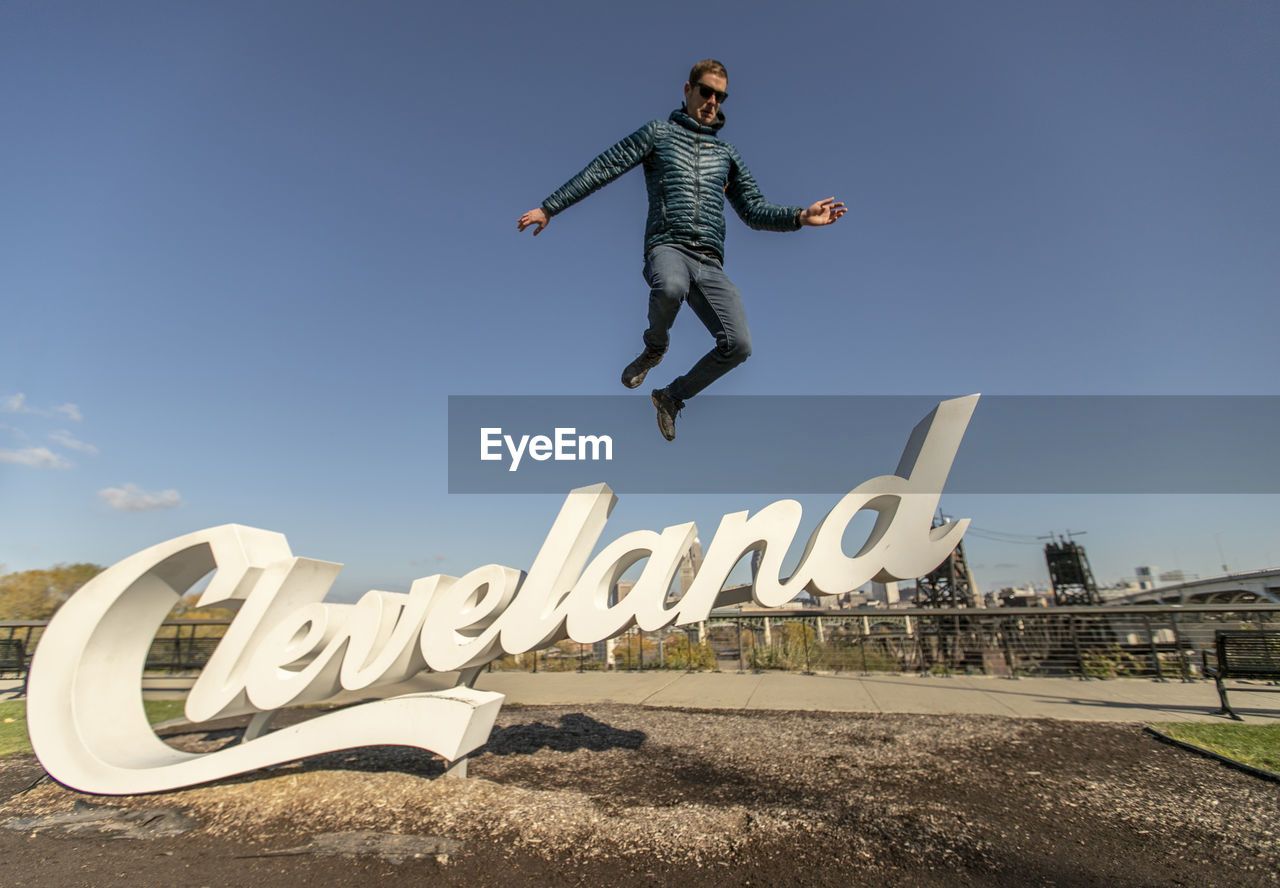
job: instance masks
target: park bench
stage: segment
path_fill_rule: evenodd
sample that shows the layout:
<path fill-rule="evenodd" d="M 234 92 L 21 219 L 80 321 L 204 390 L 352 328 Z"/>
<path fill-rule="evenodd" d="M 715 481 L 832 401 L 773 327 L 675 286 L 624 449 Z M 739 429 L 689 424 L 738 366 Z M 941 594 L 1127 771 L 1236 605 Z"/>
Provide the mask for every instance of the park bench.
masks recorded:
<path fill-rule="evenodd" d="M 1280 630 L 1217 630 L 1215 636 L 1214 660 L 1210 662 L 1210 650 L 1202 651 L 1203 672 L 1214 679 L 1222 706 L 1219 711 L 1237 720 L 1242 720 L 1230 707 L 1224 680 L 1231 679 L 1280 680 Z"/>
<path fill-rule="evenodd" d="M 25 677 L 27 666 L 26 651 L 24 641 L 18 638 L 0 639 L 0 676 L 12 675 L 18 677 Z"/>

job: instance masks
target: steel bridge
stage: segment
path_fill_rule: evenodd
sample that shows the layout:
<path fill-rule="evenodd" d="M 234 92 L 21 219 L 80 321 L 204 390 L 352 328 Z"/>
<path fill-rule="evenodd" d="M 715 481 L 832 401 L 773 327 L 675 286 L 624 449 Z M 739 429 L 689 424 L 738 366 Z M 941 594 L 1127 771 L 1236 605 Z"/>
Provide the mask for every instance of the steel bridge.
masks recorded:
<path fill-rule="evenodd" d="M 1280 604 L 1280 567 L 1262 570 L 1226 574 L 1221 576 L 1187 581 L 1146 590 L 1116 598 L 1109 598 L 1104 602 L 1107 606 L 1230 604 L 1266 603 Z"/>

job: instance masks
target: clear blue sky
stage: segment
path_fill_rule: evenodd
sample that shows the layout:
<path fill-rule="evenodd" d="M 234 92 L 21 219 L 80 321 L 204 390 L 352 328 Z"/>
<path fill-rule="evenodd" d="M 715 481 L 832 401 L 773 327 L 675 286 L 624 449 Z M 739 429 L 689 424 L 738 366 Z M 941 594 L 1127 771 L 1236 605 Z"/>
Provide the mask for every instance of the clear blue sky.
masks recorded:
<path fill-rule="evenodd" d="M 526 568 L 560 504 L 559 495 L 448 495 L 445 447 L 449 394 L 619 394 L 618 370 L 638 351 L 644 318 L 642 174 L 637 170 L 558 217 L 535 241 L 514 222 L 612 142 L 676 107 L 691 62 L 715 56 L 730 70 L 726 129 L 770 200 L 797 205 L 835 194 L 851 211 L 837 226 L 791 234 L 748 231 L 730 212 L 726 268 L 745 294 L 755 356 L 716 385 L 716 394 L 1277 394 L 1276 328 L 1280 313 L 1280 6 L 1270 2 L 1141 2 L 478 4 L 275 2 L 148 2 L 0 4 L 0 168 L 5 207 L 0 213 L 0 562 L 11 571 L 81 560 L 108 563 L 178 534 L 231 521 L 285 532 L 297 554 L 348 564 L 336 590 L 342 596 L 493 561 Z M 1097 576 L 1109 582 L 1146 563 L 1205 574 L 1280 562 L 1277 496 L 1064 496 L 944 496 L 944 509 L 985 529 L 1026 536 L 1081 529 Z M 605 536 L 696 519 L 706 543 L 721 514 L 770 502 L 760 495 L 652 496 L 624 496 Z M 1047 578 L 1037 544 L 999 544 L 973 534 L 966 544 L 983 588 Z M 710 341 L 687 311 L 663 370 L 689 365 Z M 836 498 L 802 497 L 810 527 Z"/>

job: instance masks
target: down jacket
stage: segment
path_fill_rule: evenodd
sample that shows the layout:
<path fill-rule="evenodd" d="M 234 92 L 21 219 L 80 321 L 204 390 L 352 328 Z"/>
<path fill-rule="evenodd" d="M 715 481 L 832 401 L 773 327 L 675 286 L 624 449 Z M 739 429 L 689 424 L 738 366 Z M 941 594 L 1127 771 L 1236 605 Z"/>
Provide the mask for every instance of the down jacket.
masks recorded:
<path fill-rule="evenodd" d="M 715 135 L 724 123 L 723 112 L 710 126 L 702 125 L 678 108 L 666 121 L 653 120 L 605 151 L 540 205 L 549 217 L 556 215 L 643 162 L 649 206 L 644 245 L 646 253 L 656 245 L 680 245 L 724 259 L 724 200 L 726 196 L 743 222 L 753 229 L 788 231 L 800 229 L 799 218 L 803 208 L 777 205 L 766 201 L 735 148 Z"/>

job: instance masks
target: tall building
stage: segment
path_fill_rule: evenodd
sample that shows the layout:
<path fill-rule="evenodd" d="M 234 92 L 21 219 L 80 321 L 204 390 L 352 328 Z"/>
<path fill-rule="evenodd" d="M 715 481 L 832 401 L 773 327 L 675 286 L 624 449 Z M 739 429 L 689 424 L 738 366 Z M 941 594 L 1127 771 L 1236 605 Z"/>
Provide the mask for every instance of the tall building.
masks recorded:
<path fill-rule="evenodd" d="M 678 571 L 679 583 L 679 592 L 682 597 L 689 589 L 697 572 L 702 564 L 703 553 L 699 538 L 695 538 L 689 550 L 681 561 Z"/>
<path fill-rule="evenodd" d="M 612 586 L 609 593 L 608 606 L 613 608 L 623 598 L 628 594 L 634 585 L 634 581 L 628 580 L 621 580 Z"/>
<path fill-rule="evenodd" d="M 873 581 L 869 598 L 873 600 L 882 602 L 887 605 L 897 605 L 900 601 L 900 595 L 897 581 L 884 583 Z"/>

